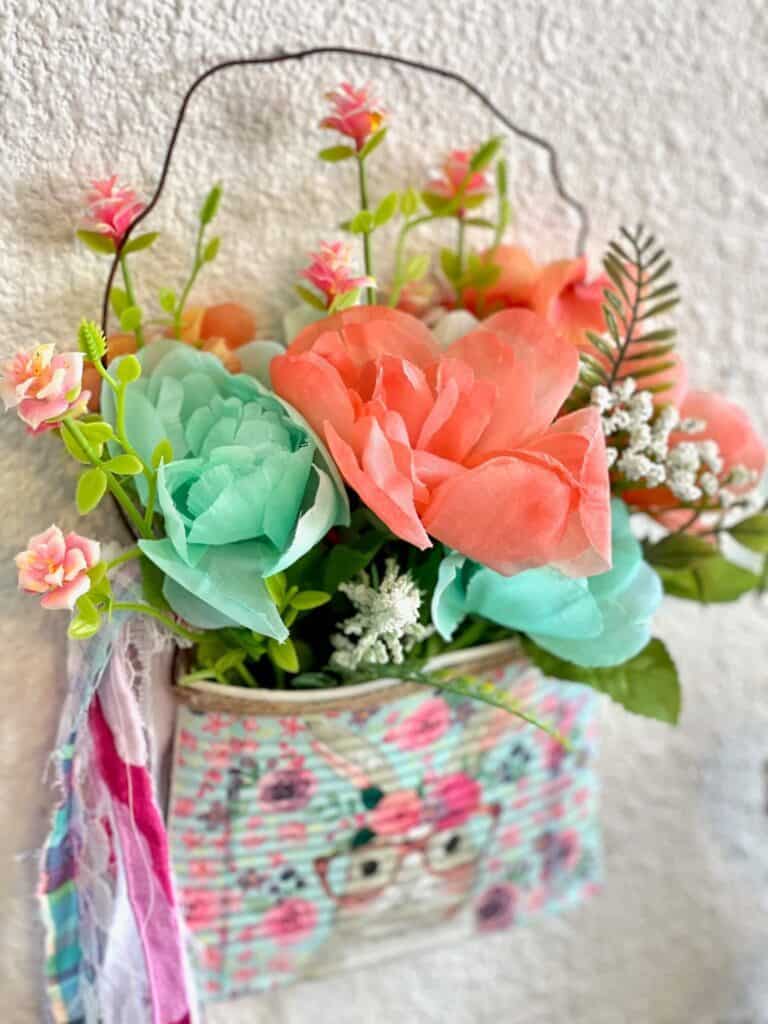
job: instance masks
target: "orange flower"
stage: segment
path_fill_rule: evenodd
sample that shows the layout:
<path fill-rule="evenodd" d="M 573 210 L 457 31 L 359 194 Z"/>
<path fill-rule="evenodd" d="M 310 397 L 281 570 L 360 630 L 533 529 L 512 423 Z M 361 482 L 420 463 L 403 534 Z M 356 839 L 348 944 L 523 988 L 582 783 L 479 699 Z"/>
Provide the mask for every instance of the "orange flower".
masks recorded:
<path fill-rule="evenodd" d="M 590 407 L 552 422 L 576 380 L 579 362 L 575 348 L 561 338 L 539 317 L 525 310 L 508 310 L 489 319 L 443 352 L 423 322 L 387 307 L 356 307 L 309 326 L 271 363 L 272 385 L 323 436 L 346 482 L 396 535 L 422 549 L 431 546 L 430 536 L 506 576 L 541 565 L 553 565 L 570 575 L 592 575 L 610 567 L 610 507 L 605 448 L 598 410 Z"/>

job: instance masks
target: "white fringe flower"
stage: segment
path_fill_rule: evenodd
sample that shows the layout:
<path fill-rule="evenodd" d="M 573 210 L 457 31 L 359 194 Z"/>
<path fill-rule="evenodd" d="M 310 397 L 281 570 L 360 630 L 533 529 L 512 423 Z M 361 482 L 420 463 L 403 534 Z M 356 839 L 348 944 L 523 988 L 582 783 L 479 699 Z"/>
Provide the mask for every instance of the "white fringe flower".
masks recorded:
<path fill-rule="evenodd" d="M 335 650 L 330 661 L 335 667 L 349 671 L 355 670 L 362 664 L 402 663 L 407 652 L 417 643 L 432 633 L 432 627 L 421 624 L 419 616 L 423 596 L 408 572 L 400 573 L 396 560 L 391 558 L 386 561 L 385 575 L 378 586 L 374 586 L 368 573 L 362 571 L 359 580 L 340 585 L 339 589 L 345 594 L 356 609 L 356 614 L 339 624 L 340 632 L 330 638 Z"/>

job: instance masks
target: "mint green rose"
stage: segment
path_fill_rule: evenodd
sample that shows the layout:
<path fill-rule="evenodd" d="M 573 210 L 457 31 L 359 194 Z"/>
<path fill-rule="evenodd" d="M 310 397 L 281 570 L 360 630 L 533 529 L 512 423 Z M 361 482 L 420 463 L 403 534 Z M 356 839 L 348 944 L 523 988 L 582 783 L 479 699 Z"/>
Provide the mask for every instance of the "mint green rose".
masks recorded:
<path fill-rule="evenodd" d="M 173 610 L 196 628 L 243 626 L 282 642 L 288 635 L 263 579 L 287 568 L 315 545 L 331 527 L 349 523 L 349 509 L 345 489 L 325 448 L 298 412 L 247 373 L 231 375 L 215 357 L 173 340 L 152 342 L 138 354 L 143 376 L 126 391 L 125 421 L 127 437 L 147 463 L 158 444 L 166 437 L 173 447 L 173 460 L 160 466 L 157 476 L 157 506 L 164 519 L 165 539 L 139 541 L 140 550 L 165 573 L 164 594 Z M 114 425 L 116 411 L 110 389 L 103 389 L 103 416 Z M 143 501 L 147 498 L 145 481 L 138 480 Z M 250 346 L 240 349 L 247 367 Z"/>
<path fill-rule="evenodd" d="M 441 564 L 431 609 L 433 622 L 440 636 L 449 640 L 466 614 L 474 614 L 530 636 L 539 646 L 561 658 L 582 666 L 605 667 L 622 663 L 637 654 L 650 640 L 651 620 L 662 599 L 663 593 L 660 578 L 643 559 L 641 546 L 632 534 L 627 507 L 618 498 L 612 501 L 612 568 L 607 572 L 587 578 L 570 578 L 551 568 L 532 569 L 510 577 L 505 577 L 454 552 L 447 554 Z"/>

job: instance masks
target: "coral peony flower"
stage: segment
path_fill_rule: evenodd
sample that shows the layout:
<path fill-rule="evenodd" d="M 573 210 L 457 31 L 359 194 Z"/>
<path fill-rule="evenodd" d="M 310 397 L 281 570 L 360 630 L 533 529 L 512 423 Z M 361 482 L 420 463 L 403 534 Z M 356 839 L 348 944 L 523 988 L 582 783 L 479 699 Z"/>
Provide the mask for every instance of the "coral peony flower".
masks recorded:
<path fill-rule="evenodd" d="M 424 189 L 427 194 L 448 200 L 453 199 L 460 194 L 473 200 L 472 206 L 486 198 L 492 191 L 491 180 L 484 171 L 471 172 L 470 165 L 472 150 L 454 150 L 445 159 L 438 173 L 429 179 Z M 465 211 L 459 210 L 460 215 Z"/>
<path fill-rule="evenodd" d="M 313 903 L 307 900 L 298 898 L 291 898 L 281 902 L 267 911 L 262 920 L 262 931 L 265 936 L 281 946 L 289 945 L 299 942 L 308 936 L 314 931 L 317 921 L 317 908 Z"/>
<path fill-rule="evenodd" d="M 480 786 L 476 779 L 462 772 L 458 772 L 440 777 L 428 787 L 426 798 L 430 819 L 434 821 L 438 830 L 457 828 L 466 822 L 479 806 L 481 795 Z"/>
<path fill-rule="evenodd" d="M 357 89 L 347 81 L 325 95 L 332 107 L 333 113 L 321 121 L 321 127 L 335 130 L 353 140 L 357 151 L 361 150 L 370 137 L 382 127 L 386 117 L 386 110 L 372 97 L 370 84 Z"/>
<path fill-rule="evenodd" d="M 319 290 L 326 300 L 326 304 L 330 306 L 334 299 L 356 288 L 375 286 L 375 280 L 368 276 L 356 276 L 352 269 L 352 254 L 351 247 L 348 243 L 340 241 L 335 243 L 322 242 L 319 252 L 311 254 L 312 263 L 300 274 Z"/>
<path fill-rule="evenodd" d="M 82 391 L 83 355 L 77 352 L 55 353 L 55 347 L 52 343 L 38 346 L 30 352 L 19 352 L 4 366 L 0 390 L 6 409 L 16 407 L 19 416 L 35 433 L 56 426 L 66 415 L 78 415 L 85 410 L 90 394 Z"/>
<path fill-rule="evenodd" d="M 402 750 L 408 751 L 419 750 L 430 746 L 441 738 L 450 727 L 451 719 L 450 707 L 442 698 L 436 697 L 426 700 L 385 735 L 385 740 L 393 743 Z"/>
<path fill-rule="evenodd" d="M 16 556 L 19 588 L 29 593 L 42 594 L 41 605 L 48 609 L 72 609 L 79 598 L 89 591 L 91 582 L 87 571 L 96 565 L 100 558 L 100 546 L 97 542 L 71 532 L 65 536 L 57 526 L 52 525 L 43 533 L 30 538 L 27 549 Z"/>
<path fill-rule="evenodd" d="M 86 196 L 87 208 L 87 227 L 111 237 L 118 247 L 121 243 L 129 227 L 143 210 L 144 205 L 130 188 L 117 186 L 117 175 L 107 179 L 93 180 Z"/>
<path fill-rule="evenodd" d="M 402 790 L 385 795 L 371 812 L 368 817 L 371 828 L 380 835 L 404 835 L 420 823 L 422 811 L 421 802 L 417 794 L 410 790 Z"/>
<path fill-rule="evenodd" d="M 504 575 L 551 563 L 569 575 L 590 575 L 610 567 L 610 503 L 604 440 L 598 410 L 590 407 L 553 421 L 578 375 L 578 352 L 535 315 L 523 310 L 506 311 L 487 320 L 443 351 L 423 323 L 398 311 L 371 306 L 352 309 L 307 327 L 271 365 L 273 387 L 322 433 L 345 480 L 396 535 L 422 549 L 431 546 L 430 536 Z"/>

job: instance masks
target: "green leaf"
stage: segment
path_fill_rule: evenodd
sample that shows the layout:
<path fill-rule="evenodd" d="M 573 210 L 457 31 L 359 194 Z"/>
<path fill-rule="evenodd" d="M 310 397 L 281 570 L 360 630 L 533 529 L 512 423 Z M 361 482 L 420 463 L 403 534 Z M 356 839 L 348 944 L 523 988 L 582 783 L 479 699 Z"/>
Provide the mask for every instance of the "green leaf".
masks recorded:
<path fill-rule="evenodd" d="M 503 143 L 503 137 L 493 137 L 481 146 L 475 152 L 471 158 L 469 164 L 470 171 L 477 172 L 484 170 L 493 160 L 496 156 Z"/>
<path fill-rule="evenodd" d="M 144 250 L 150 247 L 159 236 L 159 232 L 149 232 L 130 239 L 122 250 L 122 254 L 128 254 Z"/>
<path fill-rule="evenodd" d="M 346 228 L 349 232 L 357 234 L 365 234 L 370 233 L 374 226 L 374 216 L 372 212 L 368 210 L 361 210 L 349 221 Z"/>
<path fill-rule="evenodd" d="M 203 251 L 202 258 L 203 263 L 212 263 L 216 258 L 220 248 L 221 238 L 218 236 L 213 236 L 206 245 Z"/>
<path fill-rule="evenodd" d="M 88 639 L 97 632 L 101 624 L 101 614 L 90 596 L 86 594 L 78 599 L 74 616 L 71 620 L 68 629 L 68 635 L 74 639 Z"/>
<path fill-rule="evenodd" d="M 107 487 L 107 476 L 100 468 L 94 467 L 82 473 L 78 481 L 76 492 L 76 503 L 79 514 L 84 515 L 93 510 L 99 503 L 103 497 Z"/>
<path fill-rule="evenodd" d="M 325 312 L 326 310 L 326 306 L 323 300 L 313 292 L 301 285 L 296 285 L 295 290 L 301 299 L 312 307 Z"/>
<path fill-rule="evenodd" d="M 657 568 L 666 592 L 673 596 L 703 603 L 727 603 L 736 600 L 746 593 L 759 587 L 760 579 L 758 575 L 730 562 L 719 554 L 714 557 L 696 562 L 686 568 L 673 569 L 662 566 Z"/>
<path fill-rule="evenodd" d="M 289 638 L 282 643 L 278 643 L 275 639 L 269 638 L 267 645 L 267 652 L 269 657 L 278 668 L 291 673 L 295 673 L 299 671 L 299 661 L 293 641 Z"/>
<path fill-rule="evenodd" d="M 141 376 L 142 368 L 140 363 L 136 356 L 130 353 L 123 356 L 118 363 L 116 373 L 119 381 L 126 385 L 136 381 Z"/>
<path fill-rule="evenodd" d="M 356 150 L 351 147 L 343 145 L 338 145 L 323 149 L 318 153 L 318 157 L 322 160 L 332 163 L 339 162 L 352 158 L 356 155 Z"/>
<path fill-rule="evenodd" d="M 665 341 L 674 338 L 678 332 L 675 328 L 664 328 L 655 330 L 637 338 L 633 339 L 633 345 L 641 345 L 647 343 Z"/>
<path fill-rule="evenodd" d="M 127 293 L 122 289 L 114 285 L 110 292 L 110 303 L 115 315 L 119 318 L 122 313 L 130 304 Z"/>
<path fill-rule="evenodd" d="M 287 587 L 287 580 L 285 574 L 281 572 L 269 577 L 264 578 L 264 582 L 273 601 L 279 610 L 282 610 L 286 599 Z"/>
<path fill-rule="evenodd" d="M 634 351 L 632 355 L 625 356 L 624 362 L 629 363 L 636 362 L 656 357 L 660 357 L 668 354 L 675 349 L 674 343 L 667 343 L 663 344 L 650 346 L 642 351 Z"/>
<path fill-rule="evenodd" d="M 476 217 L 474 218 L 466 218 L 464 221 L 465 226 L 485 228 L 493 230 L 496 226 L 494 222 L 488 219 Z"/>
<path fill-rule="evenodd" d="M 333 594 L 340 584 L 351 579 L 368 566 L 386 540 L 386 536 L 376 531 L 370 531 L 355 538 L 354 544 L 339 543 L 333 546 L 323 566 L 322 586 L 324 591 Z"/>
<path fill-rule="evenodd" d="M 84 434 L 91 445 L 98 446 L 114 438 L 114 432 L 111 425 L 101 420 L 91 420 L 93 421 L 79 420 L 79 426 L 80 432 Z"/>
<path fill-rule="evenodd" d="M 654 544 L 645 546 L 644 551 L 645 560 L 654 567 L 662 566 L 674 569 L 687 567 L 693 563 L 704 559 L 717 557 L 718 553 L 715 545 L 703 538 L 683 533 L 668 536 Z"/>
<path fill-rule="evenodd" d="M 127 333 L 132 333 L 139 327 L 142 321 L 142 310 L 137 306 L 129 306 L 123 312 L 120 317 L 120 325 L 122 330 Z"/>
<path fill-rule="evenodd" d="M 374 225 L 378 227 L 384 225 L 394 216 L 397 211 L 399 197 L 397 192 L 392 192 L 383 198 L 376 208 L 373 215 Z"/>
<path fill-rule="evenodd" d="M 159 291 L 159 300 L 161 308 L 167 313 L 171 315 L 175 312 L 177 298 L 176 294 L 172 289 L 164 288 Z"/>
<path fill-rule="evenodd" d="M 681 703 L 681 692 L 677 670 L 663 642 L 653 638 L 639 654 L 620 665 L 606 668 L 588 668 L 567 662 L 541 649 L 527 638 L 523 638 L 524 649 L 531 659 L 545 675 L 586 685 L 605 694 L 631 712 L 672 724 L 678 721 Z"/>
<path fill-rule="evenodd" d="M 664 301 L 655 305 L 650 309 L 644 312 L 638 319 L 642 321 L 662 314 L 669 311 L 674 308 L 679 304 L 679 298 L 675 298 L 667 301 Z"/>
<path fill-rule="evenodd" d="M 308 590 L 296 594 L 290 601 L 291 606 L 300 611 L 306 611 L 314 609 L 326 604 L 330 601 L 330 594 L 322 591 L 312 591 Z"/>
<path fill-rule="evenodd" d="M 502 199 L 506 197 L 508 190 L 508 172 L 506 160 L 502 158 L 497 162 L 496 169 L 496 187 L 498 195 Z"/>
<path fill-rule="evenodd" d="M 106 341 L 100 327 L 93 321 L 82 319 L 78 329 L 78 347 L 88 360 L 94 363 L 100 362 L 106 351 Z"/>
<path fill-rule="evenodd" d="M 405 281 L 410 282 L 419 280 L 425 276 L 429 269 L 430 263 L 430 258 L 428 254 L 419 254 L 412 257 L 406 264 L 404 272 Z"/>
<path fill-rule="evenodd" d="M 450 199 L 425 191 L 421 195 L 422 200 L 431 213 L 437 216 L 447 216 L 455 210 L 455 206 Z"/>
<path fill-rule="evenodd" d="M 342 311 L 356 305 L 359 299 L 361 290 L 358 286 L 340 295 L 336 296 L 329 309 L 329 313 L 333 313 Z"/>
<path fill-rule="evenodd" d="M 205 198 L 199 212 L 199 219 L 202 226 L 208 225 L 214 218 L 218 210 L 223 190 L 221 184 L 217 183 L 211 189 Z"/>
<path fill-rule="evenodd" d="M 135 476 L 141 473 L 143 468 L 140 460 L 134 455 L 125 453 L 118 455 L 110 459 L 103 464 L 104 469 L 117 475 Z"/>
<path fill-rule="evenodd" d="M 768 514 L 760 513 L 745 519 L 729 528 L 729 533 L 741 544 L 751 550 L 760 553 L 768 553 Z"/>
<path fill-rule="evenodd" d="M 400 195 L 400 211 L 404 217 L 411 218 L 418 210 L 421 204 L 421 198 L 418 191 L 413 188 L 409 188 Z"/>
<path fill-rule="evenodd" d="M 63 443 L 69 454 L 79 462 L 85 464 L 90 464 L 91 460 L 86 454 L 77 441 L 72 437 L 68 431 L 62 428 L 60 432 L 60 436 Z M 101 455 L 100 446 L 96 451 L 97 455 Z"/>
<path fill-rule="evenodd" d="M 100 254 L 113 255 L 116 251 L 114 240 L 109 236 L 96 231 L 86 230 L 78 230 L 76 233 L 77 237 L 90 249 L 95 252 Z"/>
<path fill-rule="evenodd" d="M 460 275 L 459 259 L 456 253 L 447 247 L 440 250 L 440 262 L 441 268 L 446 278 L 451 282 L 457 281 Z"/>
<path fill-rule="evenodd" d="M 367 810 L 371 810 L 377 806 L 384 797 L 384 792 L 378 786 L 372 785 L 366 787 L 360 791 L 360 795 L 363 805 Z"/>
<path fill-rule="evenodd" d="M 359 153 L 360 159 L 365 159 L 377 149 L 385 139 L 388 129 L 384 127 L 370 137 Z"/>
<path fill-rule="evenodd" d="M 151 464 L 154 469 L 157 469 L 161 463 L 169 463 L 173 461 L 174 455 L 170 439 L 164 438 L 157 445 L 152 453 L 151 460 Z"/>

